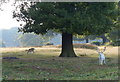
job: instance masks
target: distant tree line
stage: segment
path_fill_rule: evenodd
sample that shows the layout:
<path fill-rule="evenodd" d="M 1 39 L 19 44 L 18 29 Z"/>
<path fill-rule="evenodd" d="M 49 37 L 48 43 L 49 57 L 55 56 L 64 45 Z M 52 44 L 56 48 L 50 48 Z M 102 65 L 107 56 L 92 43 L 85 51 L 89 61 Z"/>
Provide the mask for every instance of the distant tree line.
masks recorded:
<path fill-rule="evenodd" d="M 49 43 L 50 40 L 55 37 L 56 33 L 51 32 L 53 31 L 49 31 L 44 35 L 36 35 L 32 33 L 26 33 L 24 34 L 16 32 L 18 31 L 18 28 L 15 27 L 7 30 L 3 29 L 5 30 L 0 30 L 1 34 L 2 34 L 0 38 L 1 39 L 0 42 L 0 47 L 20 47 L 35 46 L 42 46 L 48 43 Z"/>
<path fill-rule="evenodd" d="M 50 43 L 49 42 L 55 35 L 56 34 L 51 31 L 50 30 L 47 34 L 43 35 L 36 35 L 32 33 L 28 33 L 19 35 L 19 38 L 18 36 L 17 41 L 19 41 L 21 47 L 32 46 L 42 46 L 48 44 L 46 43 Z"/>

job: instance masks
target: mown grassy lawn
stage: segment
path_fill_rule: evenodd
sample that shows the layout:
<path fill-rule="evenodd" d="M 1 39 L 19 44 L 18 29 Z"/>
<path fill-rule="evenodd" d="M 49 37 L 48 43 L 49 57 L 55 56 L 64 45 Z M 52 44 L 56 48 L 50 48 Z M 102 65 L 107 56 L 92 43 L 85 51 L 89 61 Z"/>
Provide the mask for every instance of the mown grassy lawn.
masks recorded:
<path fill-rule="evenodd" d="M 15 51 L 15 49 L 7 50 L 3 50 L 3 57 L 16 57 L 20 59 L 3 59 L 2 62 L 2 75 L 3 79 L 8 80 L 118 80 L 118 57 L 117 51 L 114 51 L 118 48 L 112 48 L 112 47 L 105 52 L 107 65 L 103 65 L 103 66 L 98 65 L 98 54 L 94 51 L 96 50 L 84 49 L 75 49 L 76 52 L 78 56 L 77 58 L 62 58 L 58 57 L 60 53 L 60 49 L 58 48 L 37 48 L 35 53 L 33 54 L 26 54 L 26 52 L 24 52 L 25 48 L 21 49 L 17 48 Z M 82 53 L 82 55 L 87 54 L 84 56 L 80 56 Z"/>

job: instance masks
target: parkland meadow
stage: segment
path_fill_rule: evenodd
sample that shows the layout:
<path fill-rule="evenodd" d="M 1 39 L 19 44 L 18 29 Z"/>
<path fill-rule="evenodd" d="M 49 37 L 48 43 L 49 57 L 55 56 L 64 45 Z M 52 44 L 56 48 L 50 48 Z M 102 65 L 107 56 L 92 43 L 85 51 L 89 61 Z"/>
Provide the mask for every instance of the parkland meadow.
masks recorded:
<path fill-rule="evenodd" d="M 78 57 L 58 57 L 60 53 L 61 49 L 62 48 L 53 47 L 49 47 L 35 47 L 35 53 L 30 53 L 28 55 L 25 51 L 26 49 L 30 49 L 28 48 L 0 48 L 1 52 L 2 50 L 2 54 L 1 58 L 8 57 L 15 57 L 19 59 L 2 59 L 2 76 L 3 80 L 118 80 L 118 47 L 107 47 L 106 52 L 105 50 L 106 62 L 108 64 L 100 66 L 98 62 L 98 53 L 93 49 L 78 48 L 74 48 L 75 52 L 76 53 Z M 101 47 L 98 48 L 102 48 L 102 45 Z"/>

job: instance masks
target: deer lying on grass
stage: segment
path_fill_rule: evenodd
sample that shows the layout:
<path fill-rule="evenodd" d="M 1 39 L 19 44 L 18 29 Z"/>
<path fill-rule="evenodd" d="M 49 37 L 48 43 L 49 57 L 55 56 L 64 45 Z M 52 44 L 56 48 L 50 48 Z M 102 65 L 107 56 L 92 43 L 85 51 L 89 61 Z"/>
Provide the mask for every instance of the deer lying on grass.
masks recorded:
<path fill-rule="evenodd" d="M 100 51 L 100 50 L 97 46 L 96 50 L 99 54 L 99 64 L 102 65 L 104 64 L 102 63 L 106 64 L 105 59 L 105 55 L 102 53 L 105 52 L 106 48 L 105 46 L 103 51 Z"/>
<path fill-rule="evenodd" d="M 30 53 L 34 53 L 35 48 L 31 48 L 27 50 L 24 50 L 28 53 L 26 54 Z"/>

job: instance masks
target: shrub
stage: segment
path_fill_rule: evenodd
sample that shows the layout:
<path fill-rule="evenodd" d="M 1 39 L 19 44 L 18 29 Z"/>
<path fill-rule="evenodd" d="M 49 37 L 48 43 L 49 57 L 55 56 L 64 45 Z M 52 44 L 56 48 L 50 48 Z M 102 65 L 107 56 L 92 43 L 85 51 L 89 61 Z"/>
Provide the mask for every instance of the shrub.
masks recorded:
<path fill-rule="evenodd" d="M 46 43 L 46 45 L 53 45 L 53 43 Z"/>
<path fill-rule="evenodd" d="M 96 41 L 94 41 L 92 42 L 90 43 L 96 45 L 100 46 L 101 44 L 101 42 Z"/>
<path fill-rule="evenodd" d="M 96 49 L 97 46 L 92 44 L 86 43 L 88 44 L 73 44 L 74 48 L 81 48 L 92 49 Z"/>
<path fill-rule="evenodd" d="M 115 46 L 120 46 L 120 41 L 113 41 L 115 42 L 111 42 L 110 45 Z"/>
<path fill-rule="evenodd" d="M 88 44 L 73 44 L 73 47 L 76 48 L 81 48 L 92 49 L 96 49 L 97 46 L 92 44 L 86 43 Z M 61 45 L 56 46 L 59 48 L 61 48 Z"/>

